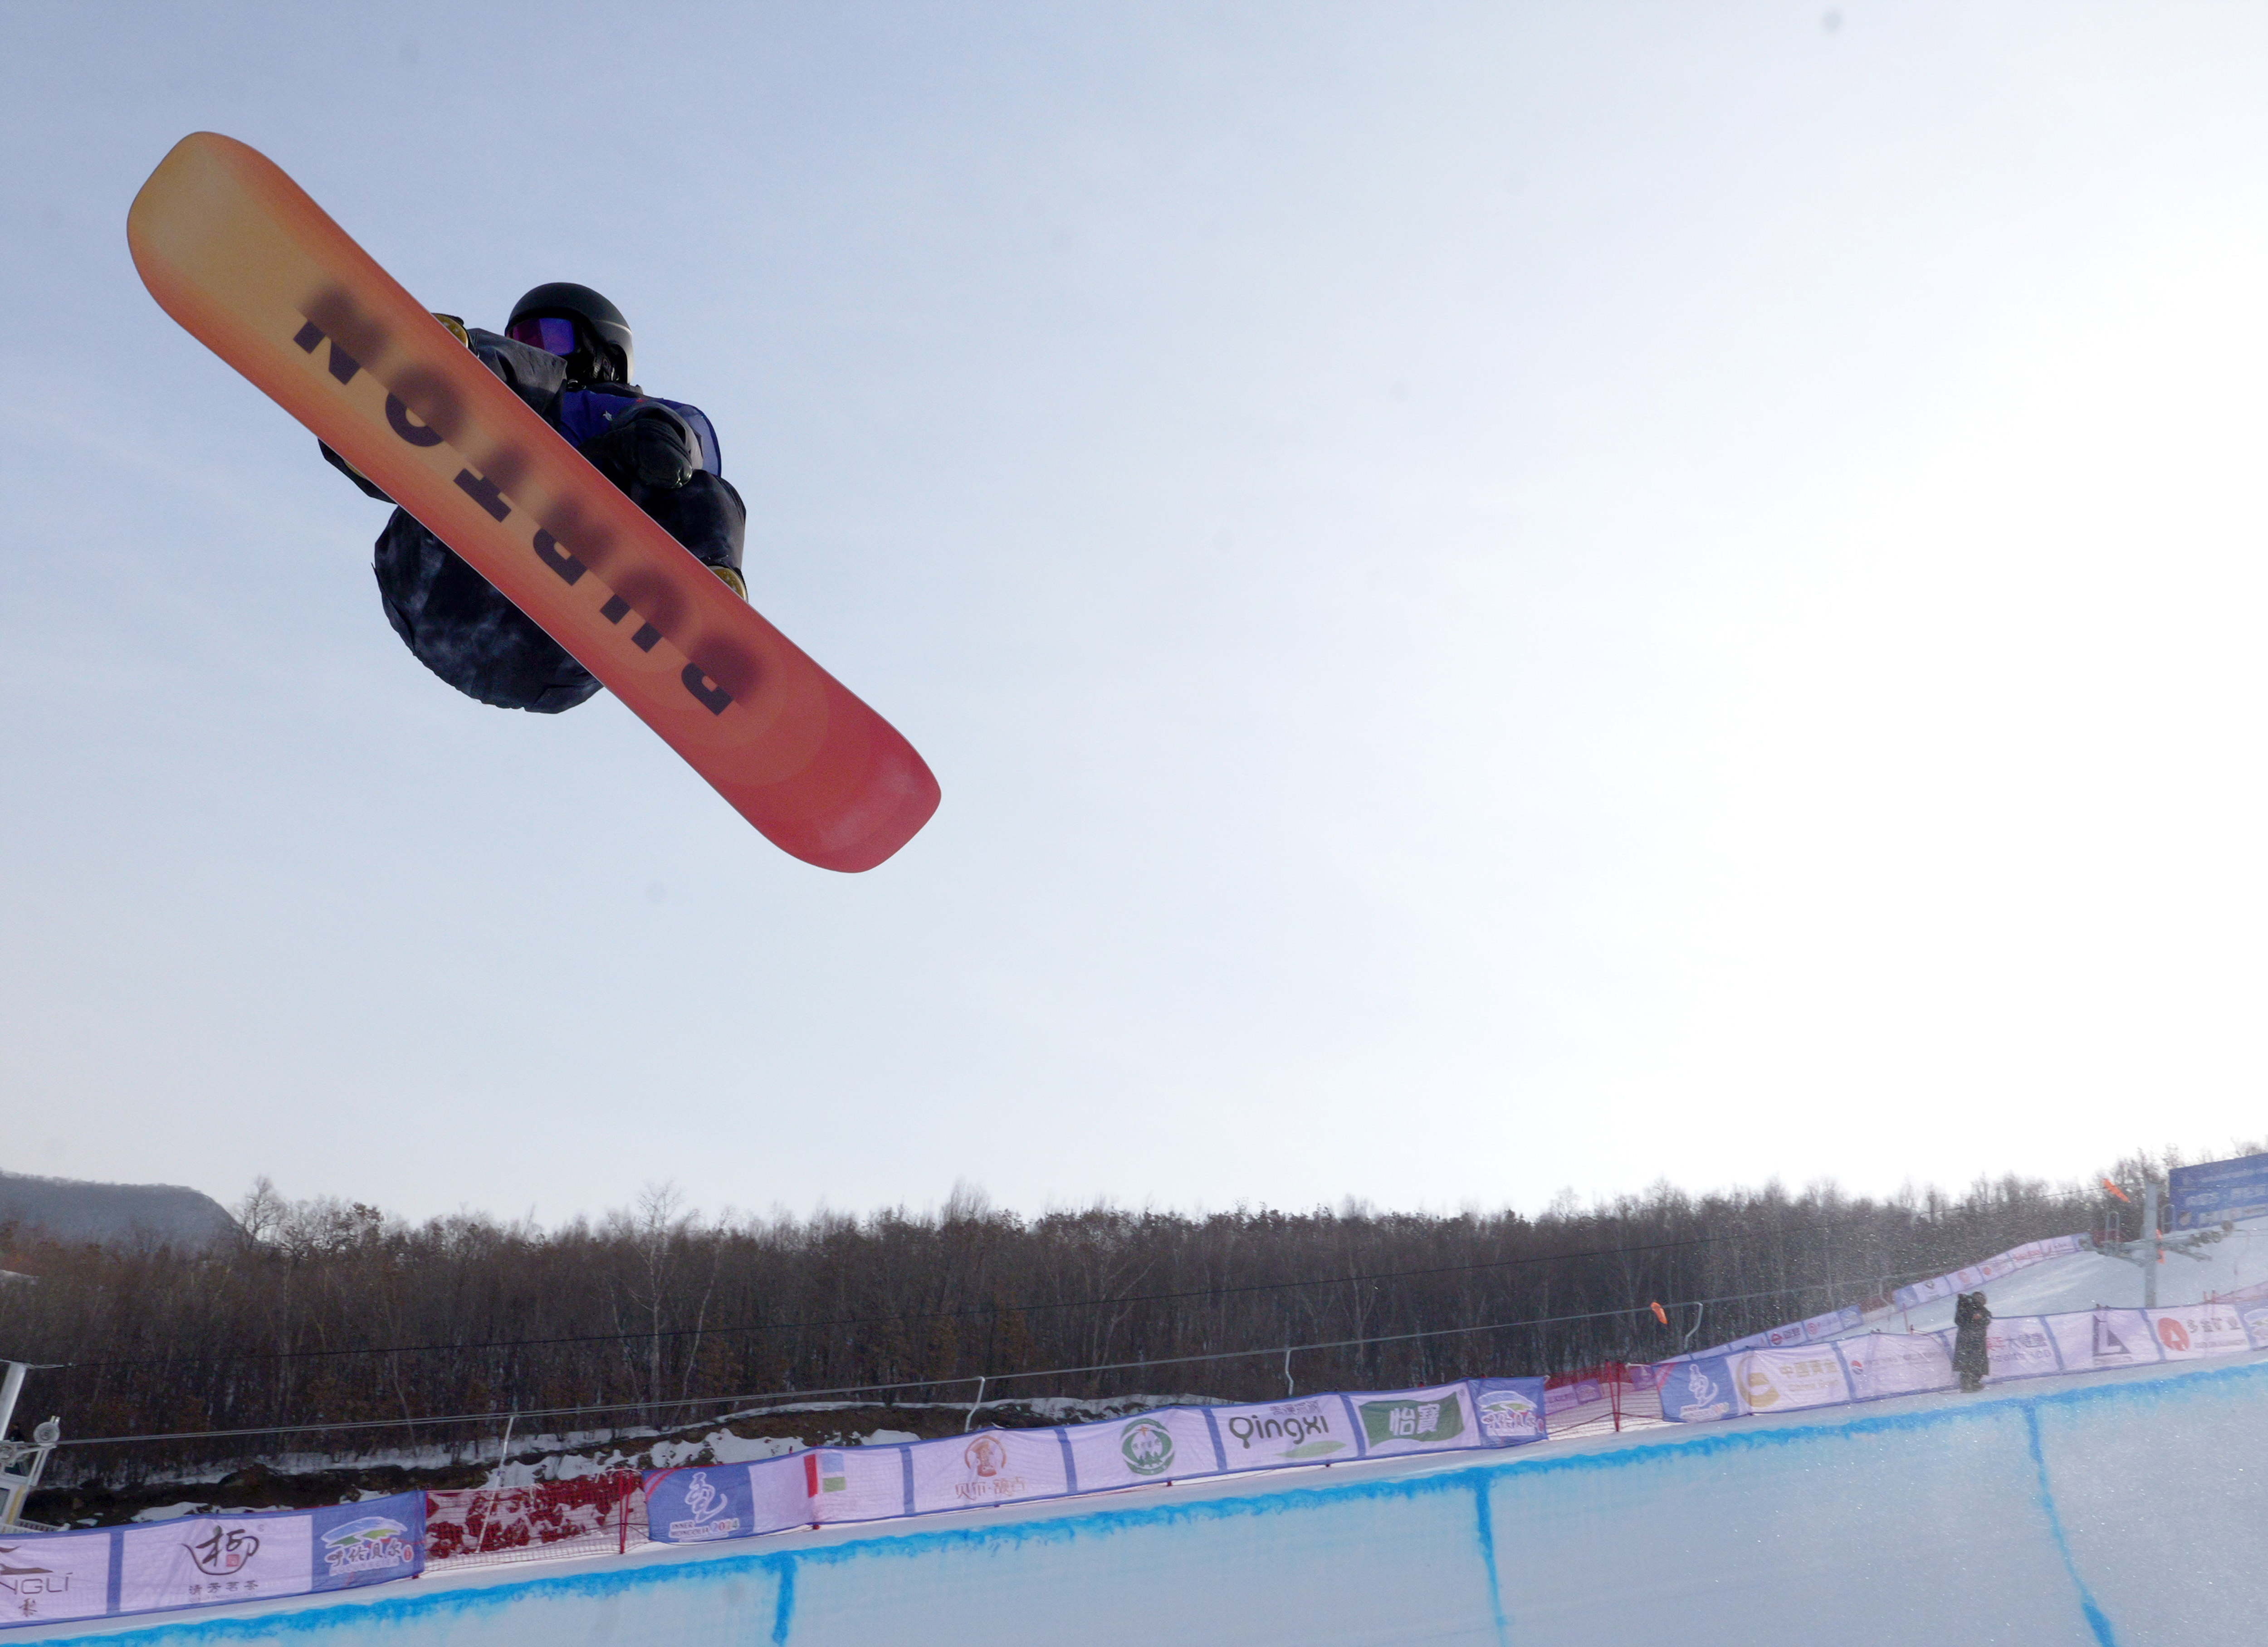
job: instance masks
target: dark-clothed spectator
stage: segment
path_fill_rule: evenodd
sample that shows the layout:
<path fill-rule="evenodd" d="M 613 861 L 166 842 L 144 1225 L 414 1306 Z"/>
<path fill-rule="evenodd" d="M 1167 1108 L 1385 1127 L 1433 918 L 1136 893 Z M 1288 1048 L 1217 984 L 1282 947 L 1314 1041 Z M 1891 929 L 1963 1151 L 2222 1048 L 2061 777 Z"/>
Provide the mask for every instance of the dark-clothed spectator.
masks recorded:
<path fill-rule="evenodd" d="M 1955 1314 L 1956 1331 L 1954 1365 L 1962 1392 L 1977 1392 L 1989 1371 L 1987 1327 L 1992 1318 L 1983 1291 L 1958 1295 Z"/>

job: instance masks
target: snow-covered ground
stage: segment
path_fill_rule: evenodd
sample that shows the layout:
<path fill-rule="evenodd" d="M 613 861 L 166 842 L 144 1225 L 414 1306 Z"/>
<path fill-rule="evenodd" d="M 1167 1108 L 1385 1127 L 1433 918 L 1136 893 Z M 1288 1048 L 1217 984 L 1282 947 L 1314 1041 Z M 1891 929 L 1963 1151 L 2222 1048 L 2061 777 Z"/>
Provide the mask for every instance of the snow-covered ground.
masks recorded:
<path fill-rule="evenodd" d="M 2098 1307 L 2138 1308 L 2144 1301 L 2145 1276 L 2141 1266 L 2098 1253 L 2088 1252 L 2052 1259 L 1984 1284 L 1988 1305 L 1996 1317 L 2084 1312 Z M 2223 1239 L 2196 1248 L 2196 1255 L 2169 1250 L 2157 1265 L 2157 1304 L 2168 1306 L 2204 1302 L 2207 1297 L 2268 1280 L 2268 1218 L 2240 1222 Z M 1929 1331 L 1953 1327 L 1954 1298 L 1937 1299 L 1838 1336 L 1887 1330 Z"/>

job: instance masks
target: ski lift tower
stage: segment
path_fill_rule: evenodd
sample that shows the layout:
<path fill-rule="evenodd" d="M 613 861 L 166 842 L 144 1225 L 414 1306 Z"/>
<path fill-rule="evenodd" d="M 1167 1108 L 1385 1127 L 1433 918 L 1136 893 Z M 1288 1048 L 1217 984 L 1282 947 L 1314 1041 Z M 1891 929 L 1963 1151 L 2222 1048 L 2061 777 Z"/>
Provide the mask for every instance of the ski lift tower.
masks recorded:
<path fill-rule="evenodd" d="M 21 1509 L 40 1477 L 48 1457 L 60 1437 L 60 1419 L 52 1416 L 34 1429 L 30 1441 L 9 1441 L 6 1435 L 30 1364 L 4 1362 L 0 1378 L 0 1533 L 43 1530 L 22 1520 Z"/>
<path fill-rule="evenodd" d="M 2167 1253 L 2175 1253 L 2203 1262 L 2205 1256 L 2200 1248 L 2221 1240 L 2232 1226 L 2161 1234 L 2159 1231 L 2160 1186 L 2154 1179 L 2144 1179 L 2142 1226 L 2139 1239 L 2131 1242 L 2097 1242 L 2095 1251 L 2139 1265 L 2144 1276 L 2144 1309 L 2156 1309 L 2158 1269 Z M 2132 1197 L 2106 1178 L 2102 1185 L 2121 1200 L 2132 1202 Z"/>

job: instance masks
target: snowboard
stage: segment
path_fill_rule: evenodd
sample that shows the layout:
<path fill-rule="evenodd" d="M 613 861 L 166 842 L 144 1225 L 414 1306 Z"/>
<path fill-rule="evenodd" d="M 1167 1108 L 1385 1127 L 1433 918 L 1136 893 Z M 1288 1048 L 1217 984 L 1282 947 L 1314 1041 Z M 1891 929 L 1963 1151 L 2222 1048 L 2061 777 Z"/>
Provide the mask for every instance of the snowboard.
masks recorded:
<path fill-rule="evenodd" d="M 939 784 L 910 743 L 739 597 L 586 461 L 393 279 L 276 165 L 247 144 L 215 133 L 194 133 L 174 146 L 138 193 L 128 216 L 129 243 L 139 274 L 160 306 L 445 541 L 615 694 L 769 840 L 800 860 L 836 871 L 860 871 L 885 861 L 923 827 L 939 802 Z"/>

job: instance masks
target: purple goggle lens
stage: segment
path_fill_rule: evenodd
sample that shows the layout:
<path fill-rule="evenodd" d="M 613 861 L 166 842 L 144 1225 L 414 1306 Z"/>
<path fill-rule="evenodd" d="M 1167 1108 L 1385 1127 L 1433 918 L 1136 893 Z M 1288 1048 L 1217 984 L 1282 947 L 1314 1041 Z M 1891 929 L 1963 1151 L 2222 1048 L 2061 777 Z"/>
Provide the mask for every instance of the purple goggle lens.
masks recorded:
<path fill-rule="evenodd" d="M 573 353 L 578 346 L 574 322 L 563 318 L 528 316 L 513 322 L 508 327 L 508 335 L 513 340 L 557 356 L 565 357 Z"/>

